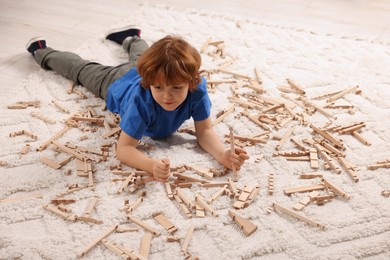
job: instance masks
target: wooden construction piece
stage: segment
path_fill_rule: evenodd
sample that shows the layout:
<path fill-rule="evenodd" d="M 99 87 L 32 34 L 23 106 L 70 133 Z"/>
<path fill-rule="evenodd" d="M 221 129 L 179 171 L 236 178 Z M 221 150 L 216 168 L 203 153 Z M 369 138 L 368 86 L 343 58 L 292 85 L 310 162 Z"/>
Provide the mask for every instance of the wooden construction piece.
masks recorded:
<path fill-rule="evenodd" d="M 273 207 L 280 211 L 293 217 L 297 219 L 305 222 L 310 225 L 315 227 L 319 227 L 321 229 L 325 229 L 325 226 L 304 216 L 288 209 L 277 203 L 273 203 Z"/>
<path fill-rule="evenodd" d="M 335 162 L 324 150 L 323 146 L 317 143 L 316 142 L 313 146 L 317 151 L 320 155 L 333 170 L 338 174 L 342 173 L 341 172 L 340 168 L 338 166 Z"/>
<path fill-rule="evenodd" d="M 334 120 L 338 118 L 333 114 L 327 111 L 322 107 L 318 105 L 317 105 L 310 101 L 306 98 L 303 99 L 304 103 L 313 108 L 317 111 L 319 112 L 330 119 L 334 119 Z"/>
<path fill-rule="evenodd" d="M 118 228 L 116 230 L 117 233 L 122 233 L 127 232 L 138 231 L 139 229 L 138 227 L 124 226 L 118 226 Z"/>
<path fill-rule="evenodd" d="M 225 193 L 225 189 L 227 188 L 227 185 L 224 185 L 224 186 L 220 188 L 217 192 L 215 192 L 209 200 L 206 201 L 210 204 L 212 203 L 220 197 Z"/>
<path fill-rule="evenodd" d="M 282 138 L 277 145 L 276 144 L 275 150 L 278 150 L 279 151 L 286 141 L 289 139 L 295 128 L 296 127 L 290 127 L 285 133 Z"/>
<path fill-rule="evenodd" d="M 196 215 L 197 217 L 204 218 L 206 216 L 205 209 L 204 207 L 199 204 L 199 202 L 195 202 L 195 209 Z"/>
<path fill-rule="evenodd" d="M 299 187 L 284 189 L 284 193 L 287 195 L 291 195 L 291 194 L 299 192 L 299 193 L 304 192 L 312 191 L 317 190 L 323 190 L 327 187 L 326 186 L 322 184 L 318 184 L 316 185 L 315 185 Z"/>
<path fill-rule="evenodd" d="M 188 218 L 192 218 L 192 215 L 190 211 L 182 200 L 179 196 L 175 194 L 176 195 L 173 195 L 175 199 L 179 205 L 179 206 L 183 212 Z"/>
<path fill-rule="evenodd" d="M 359 86 L 356 86 L 349 88 L 342 91 L 336 94 L 331 96 L 327 101 L 329 103 L 333 102 L 349 93 L 356 92 L 358 91 Z"/>
<path fill-rule="evenodd" d="M 121 257 L 127 259 L 132 257 L 119 248 L 116 243 L 108 241 L 107 239 L 102 239 L 101 242 L 111 251 Z"/>
<path fill-rule="evenodd" d="M 239 216 L 231 210 L 229 210 L 229 215 L 241 229 L 242 229 L 246 236 L 248 236 L 250 235 L 257 230 L 258 226 L 254 224 L 250 221 L 249 220 Z"/>
<path fill-rule="evenodd" d="M 127 216 L 129 220 L 140 226 L 146 230 L 154 235 L 159 236 L 161 234 L 158 230 L 154 229 L 146 223 L 137 218 L 136 218 L 130 214 L 127 215 Z"/>
<path fill-rule="evenodd" d="M 51 203 L 56 205 L 63 204 L 67 204 L 65 205 L 74 203 L 77 201 L 74 199 L 58 198 L 54 199 L 53 200 L 52 198 Z"/>
<path fill-rule="evenodd" d="M 254 188 L 251 192 L 248 198 L 245 203 L 245 207 L 249 206 L 254 200 L 256 196 L 257 196 L 260 191 L 260 185 L 258 184 L 256 184 Z"/>
<path fill-rule="evenodd" d="M 65 127 L 50 138 L 39 146 L 37 149 L 37 151 L 42 151 L 48 147 L 51 143 L 61 137 L 66 132 L 71 128 L 69 126 L 65 126 Z"/>
<path fill-rule="evenodd" d="M 180 242 L 180 238 L 175 236 L 167 236 L 167 242 L 171 243 L 174 242 Z"/>
<path fill-rule="evenodd" d="M 328 188 L 332 190 L 335 194 L 344 198 L 348 200 L 350 199 L 350 196 L 342 190 L 334 185 L 324 178 L 322 178 L 322 183 Z"/>
<path fill-rule="evenodd" d="M 231 127 L 229 127 L 230 141 L 230 147 L 232 157 L 234 155 L 235 155 L 234 139 L 233 128 Z M 233 174 L 232 175 L 232 180 L 234 181 L 238 181 L 238 177 L 239 178 L 237 170 L 234 164 L 232 162 L 232 170 Z"/>
<path fill-rule="evenodd" d="M 24 145 L 21 151 L 21 154 L 24 155 L 28 152 L 30 148 L 30 143 L 29 145 L 28 143 Z"/>
<path fill-rule="evenodd" d="M 310 196 L 305 197 L 302 199 L 292 207 L 294 210 L 299 211 L 303 209 L 305 207 L 312 201 L 311 198 L 319 195 L 319 192 L 317 191 L 313 191 L 308 195 Z"/>
<path fill-rule="evenodd" d="M 234 197 L 237 197 L 238 196 L 238 192 L 235 184 L 231 178 L 228 178 L 228 186 L 230 190 Z"/>
<path fill-rule="evenodd" d="M 208 38 L 202 46 L 200 50 L 200 53 L 204 53 L 208 47 L 211 41 L 211 38 Z"/>
<path fill-rule="evenodd" d="M 80 160 L 84 161 L 85 159 L 85 157 L 81 154 L 70 148 L 69 148 L 63 144 L 57 141 L 53 140 L 51 142 L 58 148 L 64 152 L 75 157 Z"/>
<path fill-rule="evenodd" d="M 251 77 L 241 74 L 231 71 L 221 68 L 219 68 L 218 71 L 222 73 L 233 75 L 234 77 L 241 78 L 249 80 L 251 79 Z"/>
<path fill-rule="evenodd" d="M 188 253 L 188 247 L 194 231 L 195 227 L 192 225 L 191 225 L 188 230 L 185 237 L 184 241 L 181 248 L 181 251 L 185 253 L 185 254 Z"/>
<path fill-rule="evenodd" d="M 41 162 L 54 169 L 59 169 L 63 166 L 62 165 L 53 160 L 49 159 L 51 158 L 44 157 L 40 157 L 39 160 Z"/>
<path fill-rule="evenodd" d="M 269 130 L 271 129 L 265 124 L 261 122 L 255 117 L 250 115 L 248 111 L 244 111 L 240 113 L 243 113 L 241 114 L 245 116 L 250 120 L 264 129 L 268 131 Z"/>
<path fill-rule="evenodd" d="M 146 260 L 148 259 L 141 255 L 133 249 L 127 248 L 119 244 L 115 244 L 117 245 L 115 246 L 128 256 L 128 258 L 133 259 Z"/>
<path fill-rule="evenodd" d="M 213 173 L 211 172 L 207 169 L 203 169 L 200 167 L 189 165 L 184 165 L 184 167 L 188 170 L 194 171 L 195 172 L 199 175 L 206 178 L 207 179 L 212 179 L 213 177 Z"/>
<path fill-rule="evenodd" d="M 100 220 L 92 218 L 88 216 L 76 216 L 76 219 L 84 222 L 95 224 L 101 224 L 104 223 Z"/>
<path fill-rule="evenodd" d="M 381 195 L 387 198 L 390 196 L 390 190 L 383 190 L 381 193 Z"/>
<path fill-rule="evenodd" d="M 353 130 L 352 135 L 362 143 L 368 146 L 372 145 L 371 144 L 370 142 L 366 140 L 363 136 L 356 131 L 354 131 Z"/>
<path fill-rule="evenodd" d="M 81 257 L 88 253 L 89 251 L 103 239 L 112 233 L 116 230 L 118 226 L 117 225 L 113 225 L 99 236 L 88 244 L 83 250 L 78 253 L 78 257 Z"/>
<path fill-rule="evenodd" d="M 42 194 L 38 193 L 39 194 L 26 195 L 24 196 L 10 197 L 2 199 L 0 199 L 0 203 L 7 202 L 15 202 L 23 200 L 31 199 L 35 199 L 37 198 L 41 199 L 43 197 Z"/>
<path fill-rule="evenodd" d="M 318 178 L 322 178 L 323 176 L 322 174 L 312 173 L 301 173 L 299 176 L 300 179 L 309 179 Z"/>
<path fill-rule="evenodd" d="M 86 210 L 84 214 L 84 216 L 88 216 L 89 217 L 95 210 L 96 205 L 99 199 L 99 198 L 95 196 L 96 197 L 92 197 L 89 202 Z"/>
<path fill-rule="evenodd" d="M 352 132 L 357 131 L 361 129 L 367 125 L 363 122 L 358 122 L 360 123 L 355 123 L 350 125 L 339 127 L 333 130 L 336 131 L 341 134 L 352 134 Z"/>
<path fill-rule="evenodd" d="M 354 182 L 358 182 L 359 180 L 359 179 L 356 173 L 355 167 L 351 166 L 351 165 L 346 159 L 342 157 L 338 157 L 338 160 L 343 167 L 346 172 L 347 172 Z"/>
<path fill-rule="evenodd" d="M 43 206 L 45 209 L 69 221 L 74 222 L 76 221 L 76 216 L 72 214 L 70 214 L 66 212 L 61 211 L 57 206 L 49 205 L 48 204 Z"/>
<path fill-rule="evenodd" d="M 191 182 L 207 183 L 210 182 L 203 179 L 200 179 L 190 176 L 184 174 L 176 173 L 178 172 L 173 172 L 173 176 L 178 177 L 176 178 L 181 179 Z"/>
<path fill-rule="evenodd" d="M 216 119 L 212 122 L 213 126 L 217 125 L 219 123 L 227 116 L 232 113 L 235 109 L 235 104 L 233 104 L 231 105 L 227 108 L 223 110 L 216 115 Z"/>
<path fill-rule="evenodd" d="M 272 173 L 271 172 L 268 176 L 268 193 L 269 195 L 273 195 L 274 189 L 274 174 Z"/>
<path fill-rule="evenodd" d="M 290 138 L 290 141 L 294 143 L 297 147 L 299 149 L 303 151 L 307 151 L 308 150 L 304 145 L 304 144 L 298 141 L 294 138 Z"/>
<path fill-rule="evenodd" d="M 141 240 L 140 253 L 139 251 L 140 255 L 141 255 L 147 259 L 149 258 L 151 243 L 152 237 L 153 239 L 153 234 L 146 232 L 143 237 L 142 242 Z"/>
<path fill-rule="evenodd" d="M 314 131 L 315 132 L 331 142 L 335 147 L 340 149 L 345 150 L 344 146 L 341 141 L 334 137 L 330 134 L 326 132 L 321 130 L 313 125 L 310 125 L 310 126 Z"/>
<path fill-rule="evenodd" d="M 322 205 L 327 202 L 329 202 L 334 198 L 334 194 L 332 191 L 331 194 L 327 195 L 323 195 L 319 196 L 320 195 L 310 197 L 310 201 L 312 202 L 316 202 L 318 206 L 319 205 Z"/>
<path fill-rule="evenodd" d="M 233 207 L 237 209 L 241 209 L 244 208 L 251 193 L 254 189 L 254 185 L 245 185 L 241 192 L 241 193 L 234 203 L 233 206 Z"/>
<path fill-rule="evenodd" d="M 261 85 L 262 84 L 261 73 L 259 68 L 257 67 L 255 67 L 254 70 L 255 74 L 255 78 L 257 82 L 257 83 Z"/>
<path fill-rule="evenodd" d="M 318 158 L 317 150 L 314 148 L 310 148 L 310 160 L 311 168 L 316 169 L 320 168 L 319 167 Z"/>
<path fill-rule="evenodd" d="M 177 231 L 178 229 L 166 216 L 161 213 L 157 213 L 152 215 L 154 219 L 168 231 L 168 232 L 173 233 Z"/>
<path fill-rule="evenodd" d="M 382 163 L 378 163 L 370 165 L 367 166 L 367 169 L 371 170 L 375 170 L 379 168 L 390 168 L 390 162 L 386 162 Z"/>
<path fill-rule="evenodd" d="M 167 194 L 169 199 L 173 200 L 174 199 L 173 194 L 172 188 L 170 183 L 169 182 L 165 182 L 165 186 Z"/>
<path fill-rule="evenodd" d="M 39 119 L 45 122 L 45 123 L 52 124 L 56 124 L 56 121 L 47 117 L 47 116 L 38 112 L 31 112 L 30 114 L 31 116 Z"/>
<path fill-rule="evenodd" d="M 116 128 L 112 128 L 110 131 L 103 134 L 102 137 L 106 139 L 107 138 L 108 138 L 117 134 L 120 134 L 118 133 L 122 130 L 121 129 L 120 127 L 114 127 Z"/>
<path fill-rule="evenodd" d="M 175 190 L 175 194 L 177 194 L 183 202 L 187 207 L 187 208 L 191 209 L 195 208 L 195 205 L 194 204 L 180 188 L 178 188 Z"/>
<path fill-rule="evenodd" d="M 302 95 L 305 95 L 305 91 L 299 86 L 290 79 L 287 79 L 288 84 L 297 92 Z"/>
<path fill-rule="evenodd" d="M 68 113 L 69 115 L 70 112 L 67 108 L 58 101 L 56 100 L 52 100 L 52 103 L 62 111 L 65 113 Z"/>
<path fill-rule="evenodd" d="M 218 215 L 218 213 L 205 201 L 201 195 L 197 194 L 195 199 L 197 203 L 198 203 L 208 212 L 215 217 L 219 216 Z"/>

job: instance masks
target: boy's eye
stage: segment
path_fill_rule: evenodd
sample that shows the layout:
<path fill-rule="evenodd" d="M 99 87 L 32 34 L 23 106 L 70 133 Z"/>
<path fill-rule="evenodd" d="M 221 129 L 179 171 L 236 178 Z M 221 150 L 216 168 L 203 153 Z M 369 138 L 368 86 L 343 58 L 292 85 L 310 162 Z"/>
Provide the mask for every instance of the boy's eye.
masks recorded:
<path fill-rule="evenodd" d="M 161 86 L 153 86 L 153 88 L 157 89 L 161 89 Z"/>
<path fill-rule="evenodd" d="M 183 88 L 180 86 L 174 86 L 173 89 L 177 90 L 181 90 Z"/>

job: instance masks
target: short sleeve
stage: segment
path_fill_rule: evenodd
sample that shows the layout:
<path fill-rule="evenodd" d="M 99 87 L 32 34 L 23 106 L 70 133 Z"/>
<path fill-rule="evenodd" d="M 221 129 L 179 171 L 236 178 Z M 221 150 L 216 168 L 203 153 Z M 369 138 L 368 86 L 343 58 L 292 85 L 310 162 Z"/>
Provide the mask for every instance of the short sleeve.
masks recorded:
<path fill-rule="evenodd" d="M 143 136 L 148 126 L 151 119 L 151 116 L 147 109 L 140 99 L 136 98 L 134 100 L 134 104 L 129 105 L 126 111 L 122 117 L 119 125 L 124 132 L 135 139 L 140 140 Z"/>
<path fill-rule="evenodd" d="M 202 77 L 202 82 L 198 85 L 197 90 L 191 95 L 193 95 L 192 100 L 191 114 L 192 118 L 196 121 L 201 121 L 207 119 L 210 115 L 211 106 L 212 104 L 209 96 L 207 90 L 206 84 L 206 80 Z"/>

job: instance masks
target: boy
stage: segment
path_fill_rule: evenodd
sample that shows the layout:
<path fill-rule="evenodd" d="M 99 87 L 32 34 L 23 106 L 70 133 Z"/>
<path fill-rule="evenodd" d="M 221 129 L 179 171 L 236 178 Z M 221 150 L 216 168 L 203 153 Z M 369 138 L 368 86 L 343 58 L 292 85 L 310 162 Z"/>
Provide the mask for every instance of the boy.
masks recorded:
<path fill-rule="evenodd" d="M 221 164 L 227 168 L 232 169 L 233 164 L 237 170 L 249 158 L 245 150 L 236 147 L 233 153 L 223 145 L 213 128 L 210 117 L 210 110 L 211 104 L 207 91 L 205 79 L 199 75 L 201 60 L 199 52 L 180 37 L 167 36 L 156 42 L 149 48 L 145 41 L 140 38 L 140 30 L 133 25 L 107 33 L 106 39 L 113 41 L 123 46 L 129 55 L 129 62 L 116 66 L 104 66 L 97 63 L 84 60 L 75 54 L 67 52 L 60 52 L 46 46 L 45 38 L 34 38 L 29 41 L 26 48 L 32 54 L 36 61 L 42 68 L 54 70 L 61 75 L 85 87 L 91 92 L 105 100 L 109 110 L 114 113 L 119 113 L 121 118 L 120 125 L 122 130 L 118 141 L 117 152 L 118 159 L 126 165 L 149 172 L 154 176 L 157 181 L 166 182 L 170 175 L 170 164 L 168 159 L 160 159 L 150 158 L 136 148 L 138 142 L 144 135 L 154 138 L 163 138 L 172 134 L 191 116 L 194 120 L 196 137 L 200 147 L 210 154 Z"/>

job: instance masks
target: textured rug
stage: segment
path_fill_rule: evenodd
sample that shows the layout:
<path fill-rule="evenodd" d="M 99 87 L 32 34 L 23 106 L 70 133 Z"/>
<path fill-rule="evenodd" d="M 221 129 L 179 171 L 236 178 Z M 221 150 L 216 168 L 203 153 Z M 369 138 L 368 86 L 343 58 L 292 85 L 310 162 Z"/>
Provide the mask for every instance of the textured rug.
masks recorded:
<path fill-rule="evenodd" d="M 99 198 L 89 217 L 103 222 L 99 224 L 67 220 L 43 207 L 55 208 L 54 199 L 71 188 L 90 183 L 88 178 L 78 176 L 76 160 L 72 159 L 60 169 L 54 169 L 39 161 L 43 156 L 60 163 L 69 157 L 52 145 L 41 151 L 37 151 L 46 141 L 64 128 L 66 120 L 73 114 L 88 111 L 88 105 L 102 118 L 112 119 L 107 112 L 102 110 L 102 101 L 77 86 L 88 98 L 74 92 L 69 94 L 70 82 L 52 72 L 43 70 L 32 74 L 21 84 L 5 90 L 1 95 L 0 208 L 0 259 L 73 259 L 83 252 L 85 259 L 120 259 L 109 247 L 109 242 L 139 252 L 142 240 L 147 241 L 146 231 L 127 218 L 128 213 L 147 224 L 160 235 L 151 237 L 149 259 L 183 259 L 187 256 L 212 259 L 390 259 L 390 214 L 389 199 L 382 192 L 390 189 L 390 169 L 382 168 L 370 171 L 367 167 L 380 162 L 384 167 L 390 158 L 390 104 L 390 82 L 388 69 L 390 65 L 390 44 L 363 39 L 318 34 L 303 29 L 264 24 L 254 20 L 204 11 L 178 11 L 172 8 L 143 6 L 136 12 L 138 16 L 133 20 L 121 20 L 104 30 L 135 23 L 142 27 L 142 37 L 151 43 L 168 34 L 181 35 L 200 50 L 209 38 L 214 45 L 209 45 L 202 54 L 204 70 L 212 72 L 225 63 L 227 72 L 211 73 L 212 80 L 236 80 L 237 89 L 233 83 L 215 84 L 210 91 L 213 119 L 232 104 L 231 98 L 235 92 L 239 100 L 247 102 L 250 95 L 254 101 L 247 107 L 236 100 L 235 110 L 214 127 L 223 140 L 232 126 L 235 136 L 252 137 L 252 142 L 242 142 L 251 157 L 239 172 L 239 180 L 235 183 L 237 195 L 247 185 L 259 185 L 260 191 L 244 208 L 239 210 L 234 207 L 239 198 L 230 197 L 232 185 L 209 205 L 218 217 L 206 210 L 205 217 L 197 217 L 195 209 L 190 209 L 190 219 L 175 199 L 171 200 L 163 184 L 151 181 L 132 193 L 128 192 L 134 185 L 126 185 L 124 177 L 114 174 L 120 163 L 115 157 L 114 148 L 109 146 L 107 161 L 92 162 L 94 189 L 84 188 L 64 196 L 72 202 L 63 207 L 65 217 L 83 216 L 90 202 L 95 197 Z M 188 133 L 178 133 L 164 140 L 142 139 L 155 149 L 144 151 L 155 158 L 170 157 L 172 167 L 187 165 L 222 171 L 220 165 L 197 146 L 195 138 Z M 75 145 L 99 150 L 105 142 L 116 142 L 115 137 L 103 138 L 105 127 L 80 122 L 81 127 L 72 127 L 56 140 L 62 144 L 69 142 Z M 106 64 L 116 65 L 126 60 L 126 56 L 119 46 L 104 40 L 103 32 L 96 39 L 92 39 L 79 49 L 73 51 L 86 58 Z M 309 143 L 315 138 L 323 138 L 310 125 L 326 130 L 337 144 L 341 139 L 345 150 L 329 151 L 318 159 L 319 169 L 312 168 L 306 149 L 316 147 Z M 208 201 L 222 187 L 205 187 L 194 182 L 190 188 L 180 188 L 192 204 L 198 193 Z M 319 206 L 313 193 L 303 192 L 286 195 L 291 188 L 313 186 L 328 187 L 317 192 L 321 195 L 335 194 L 329 201 Z M 180 242 L 167 242 L 169 232 L 152 217 L 161 212 L 178 230 L 173 234 Z M 230 210 L 258 227 L 248 237 L 228 214 Z M 206 181 L 222 183 L 227 182 L 232 173 L 209 179 L 200 176 L 192 170 L 186 170 L 182 174 Z M 361 123 L 359 133 L 370 145 L 364 144 L 351 134 L 340 134 L 341 128 Z M 126 227 L 139 227 L 137 231 L 113 232 L 85 251 L 87 247 L 115 225 L 122 229 Z M 254 68 L 259 69 L 262 93 L 247 87 L 249 81 L 244 76 L 255 78 Z M 272 207 L 274 202 L 313 221 L 311 225 Z M 359 86 L 337 99 L 332 106 L 326 107 L 327 94 L 336 93 Z M 38 100 L 40 105 L 19 109 L 8 109 L 7 105 Z M 349 170 L 358 182 L 353 180 L 333 154 L 338 151 L 343 153 Z M 127 201 L 130 206 L 137 202 L 143 190 L 147 192 L 142 203 L 131 212 L 121 210 Z M 301 174 L 321 175 L 335 187 L 324 186 L 321 177 L 302 179 Z M 299 211 L 291 208 L 308 199 L 310 194 L 313 200 Z M 69 109 L 69 114 L 62 111 L 54 104 L 53 99 Z M 273 195 L 269 194 L 269 174 L 273 174 Z M 261 122 L 263 128 L 243 114 L 247 112 Z M 296 161 L 290 161 L 286 152 L 296 153 Z M 85 152 L 91 157 L 103 159 L 102 155 Z M 194 230 L 190 239 L 186 240 L 187 233 L 193 226 Z M 303 89 L 306 93 L 306 104 L 299 93 Z M 289 138 L 304 146 L 302 151 Z M 287 78 L 296 83 L 295 89 L 288 83 Z M 184 127 L 193 126 L 190 120 Z M 172 177 L 172 185 L 178 178 Z M 234 77 L 230 72 L 241 74 Z M 135 170 L 123 167 L 124 171 Z M 181 250 L 188 243 L 187 250 Z M 44 116 L 45 121 L 36 117 Z M 292 126 L 293 132 L 287 136 Z"/>

